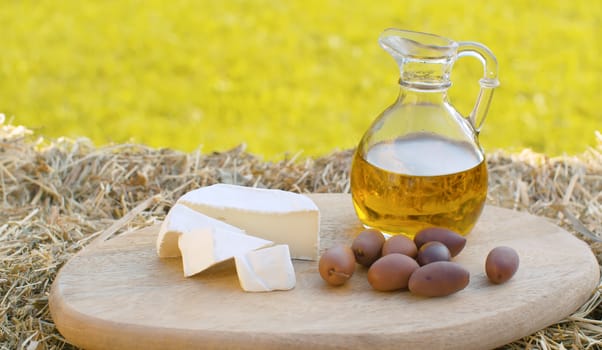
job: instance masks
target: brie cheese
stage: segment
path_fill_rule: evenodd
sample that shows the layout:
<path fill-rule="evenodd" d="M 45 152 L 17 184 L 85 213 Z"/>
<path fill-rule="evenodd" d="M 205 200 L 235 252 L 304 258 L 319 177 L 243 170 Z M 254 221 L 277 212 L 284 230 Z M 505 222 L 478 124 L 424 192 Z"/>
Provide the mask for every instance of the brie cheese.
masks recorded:
<path fill-rule="evenodd" d="M 218 263 L 253 250 L 272 245 L 271 241 L 248 235 L 240 229 L 192 210 L 184 206 L 176 204 L 169 212 L 160 229 L 157 241 L 157 252 L 160 257 L 182 257 L 184 275 L 188 277 L 200 272 Z"/>
<path fill-rule="evenodd" d="M 159 256 L 163 258 L 170 257 L 180 257 L 181 255 L 178 245 L 179 236 L 183 233 L 188 232 L 200 227 L 215 227 L 219 230 L 235 231 L 245 235 L 245 231 L 238 228 L 202 214 L 182 205 L 176 203 L 169 211 L 160 228 L 156 244 L 156 249 Z"/>
<path fill-rule="evenodd" d="M 296 281 L 295 273 L 290 254 L 288 245 L 277 245 L 270 247 L 248 252 L 242 255 L 235 257 L 236 268 L 240 284 L 243 290 L 250 292 L 261 292 L 277 290 L 288 290 L 294 288 Z"/>
<path fill-rule="evenodd" d="M 194 210 L 245 230 L 248 234 L 266 239 L 279 244 L 288 244 L 292 258 L 310 260 L 317 260 L 319 247 L 319 211 L 316 205 L 309 197 L 292 192 L 270 189 L 264 189 L 224 184 L 216 184 L 188 192 L 178 200 L 179 204 L 185 205 Z"/>
<path fill-rule="evenodd" d="M 181 251 L 184 275 L 188 277 L 198 273 L 218 263 L 232 258 L 238 255 L 242 255 L 251 251 L 272 245 L 274 243 L 263 239 L 236 232 L 206 226 L 187 232 L 179 236 L 178 245 Z"/>

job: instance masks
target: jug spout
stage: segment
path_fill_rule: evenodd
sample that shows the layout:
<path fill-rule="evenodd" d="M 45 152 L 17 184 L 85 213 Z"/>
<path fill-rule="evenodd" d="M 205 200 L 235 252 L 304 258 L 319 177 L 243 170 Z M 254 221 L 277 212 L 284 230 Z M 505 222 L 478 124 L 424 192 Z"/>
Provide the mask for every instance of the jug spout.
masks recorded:
<path fill-rule="evenodd" d="M 425 59 L 436 59 L 450 57 L 455 55 L 459 44 L 452 40 L 433 34 L 390 28 L 383 31 L 379 38 L 380 45 L 396 59 L 412 58 Z"/>
<path fill-rule="evenodd" d="M 383 49 L 393 56 L 400 69 L 400 84 L 412 88 L 431 90 L 439 90 L 448 88 L 451 84 L 450 79 L 451 70 L 456 57 L 458 44 L 451 40 L 432 34 L 395 29 L 386 29 L 379 38 L 379 43 Z"/>

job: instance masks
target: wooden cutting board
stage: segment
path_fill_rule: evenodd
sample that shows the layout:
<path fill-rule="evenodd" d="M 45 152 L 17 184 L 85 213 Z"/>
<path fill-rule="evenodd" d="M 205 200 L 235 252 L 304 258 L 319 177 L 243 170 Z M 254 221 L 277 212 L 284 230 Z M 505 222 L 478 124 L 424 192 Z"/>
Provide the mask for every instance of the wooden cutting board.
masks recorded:
<path fill-rule="evenodd" d="M 239 286 L 233 263 L 227 262 L 191 278 L 184 278 L 180 259 L 159 259 L 154 248 L 158 225 L 117 237 L 86 249 L 71 259 L 61 270 L 53 284 L 50 297 L 50 310 L 57 328 L 69 342 L 87 349 L 428 349 L 480 349 L 496 347 L 533 333 L 568 316 L 588 299 L 599 282 L 599 265 L 586 244 L 544 218 L 487 205 L 464 250 L 455 260 L 471 271 L 471 282 L 465 290 L 444 298 L 422 298 L 402 291 L 385 293 L 372 290 L 367 281 L 366 269 L 359 267 L 352 279 L 343 287 L 330 287 L 322 281 L 317 271 L 317 262 L 295 261 L 297 284 L 293 290 L 263 293 L 245 293 Z M 337 243 L 349 243 L 362 228 L 356 217 L 348 194 L 320 194 L 311 196 L 321 210 L 321 251 Z M 498 245 L 512 246 L 519 254 L 522 264 L 513 279 L 503 285 L 491 285 L 484 274 L 484 261 L 489 250 Z"/>

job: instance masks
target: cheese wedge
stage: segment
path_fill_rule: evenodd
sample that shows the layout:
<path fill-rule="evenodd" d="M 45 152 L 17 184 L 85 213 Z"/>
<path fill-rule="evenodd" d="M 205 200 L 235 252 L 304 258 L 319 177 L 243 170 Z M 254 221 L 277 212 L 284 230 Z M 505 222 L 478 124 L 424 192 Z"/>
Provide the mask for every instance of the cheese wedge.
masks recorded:
<path fill-rule="evenodd" d="M 188 277 L 198 273 L 216 264 L 232 258 L 238 255 L 243 255 L 252 251 L 258 249 L 272 245 L 273 242 L 262 239 L 237 232 L 220 229 L 215 227 L 205 226 L 180 235 L 178 242 L 182 257 L 184 275 Z"/>
<path fill-rule="evenodd" d="M 235 231 L 245 235 L 244 230 L 199 213 L 183 205 L 175 204 L 168 213 L 160 228 L 159 234 L 156 243 L 156 249 L 159 256 L 163 258 L 172 257 L 180 257 L 181 255 L 178 245 L 179 236 L 184 233 L 202 227 L 215 227 L 219 230 Z"/>
<path fill-rule="evenodd" d="M 182 257 L 184 275 L 188 277 L 200 272 L 216 264 L 247 252 L 272 245 L 271 241 L 248 235 L 240 229 L 192 210 L 187 207 L 176 204 L 169 212 L 160 229 L 157 241 L 157 252 L 160 257 Z"/>
<path fill-rule="evenodd" d="M 243 290 L 250 292 L 262 292 L 278 290 L 289 290 L 295 287 L 296 281 L 295 273 L 290 254 L 288 245 L 277 245 L 249 252 L 245 254 L 235 257 L 236 268 L 240 284 Z"/>
<path fill-rule="evenodd" d="M 237 227 L 244 230 L 250 235 L 260 237 L 281 244 L 289 245 L 292 258 L 308 260 L 318 260 L 320 219 L 318 207 L 309 197 L 292 192 L 270 189 L 263 189 L 224 184 L 216 184 L 188 192 L 179 199 L 178 203 L 189 207 L 194 210 Z"/>

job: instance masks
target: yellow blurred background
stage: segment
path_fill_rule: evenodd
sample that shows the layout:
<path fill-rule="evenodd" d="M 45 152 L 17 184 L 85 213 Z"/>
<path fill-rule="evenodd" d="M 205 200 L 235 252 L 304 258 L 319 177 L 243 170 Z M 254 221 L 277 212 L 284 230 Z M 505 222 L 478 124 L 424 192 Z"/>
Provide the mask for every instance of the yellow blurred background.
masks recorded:
<path fill-rule="evenodd" d="M 200 148 L 204 152 L 227 149 L 245 142 L 248 151 L 272 160 L 299 152 L 308 157 L 354 147 L 374 118 L 398 96 L 398 70 L 392 58 L 378 46 L 377 39 L 384 28 L 393 27 L 435 33 L 460 41 L 478 41 L 488 46 L 498 58 L 501 87 L 497 90 L 480 139 L 487 151 L 499 148 L 515 151 L 526 148 L 552 155 L 580 153 L 595 142 L 594 130 L 602 130 L 601 39 L 602 5 L 597 1 L 522 1 L 518 0 L 466 1 L 265 1 L 106 0 L 18 1 L 1 0 L 0 21 L 3 25 L 0 60 L 0 110 L 15 124 L 23 125 L 46 137 L 89 137 L 98 145 L 114 142 L 134 142 L 189 151 Z M 460 59 L 454 68 L 451 100 L 461 112 L 468 114 L 476 98 L 482 69 L 478 60 Z"/>

